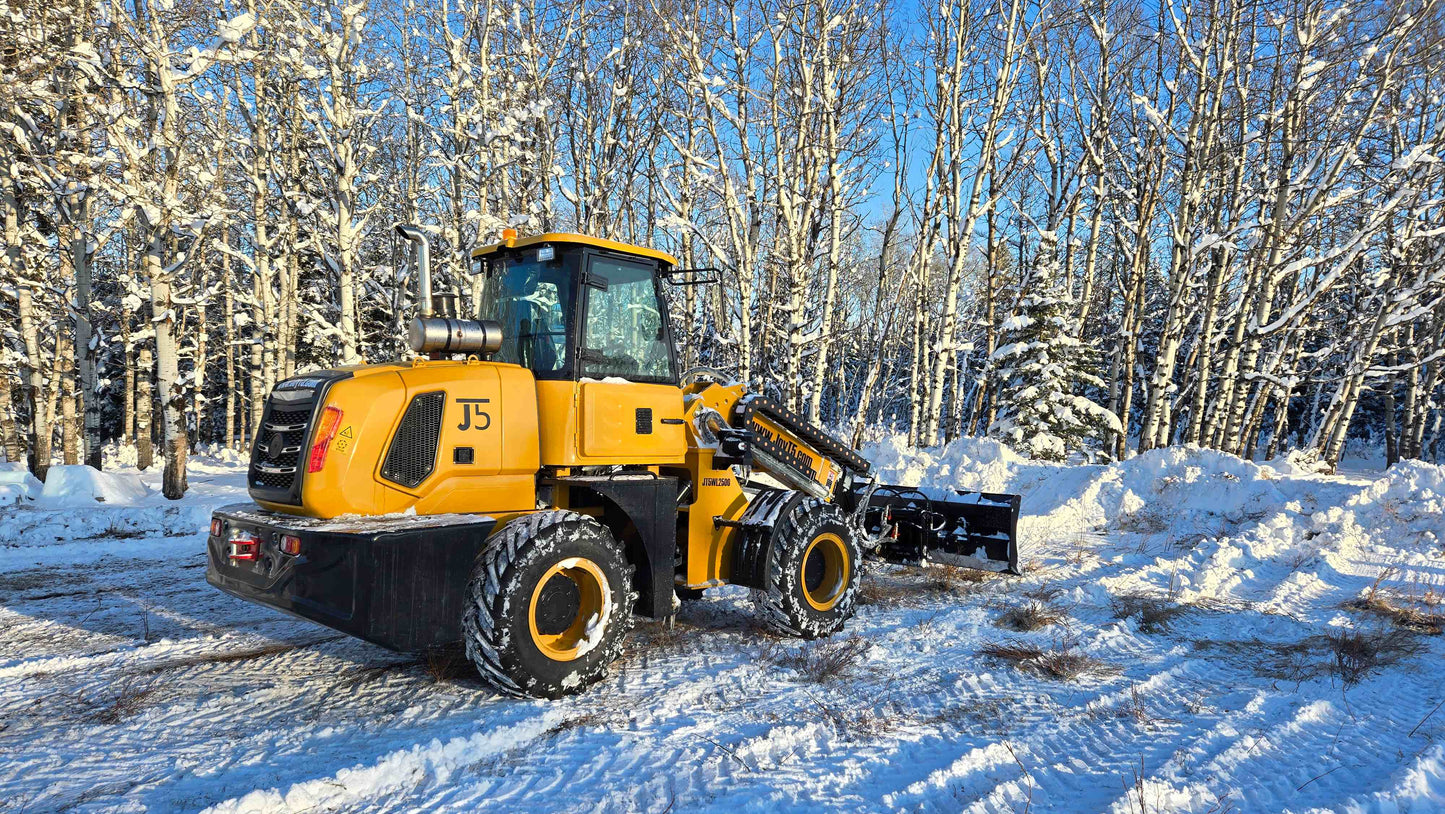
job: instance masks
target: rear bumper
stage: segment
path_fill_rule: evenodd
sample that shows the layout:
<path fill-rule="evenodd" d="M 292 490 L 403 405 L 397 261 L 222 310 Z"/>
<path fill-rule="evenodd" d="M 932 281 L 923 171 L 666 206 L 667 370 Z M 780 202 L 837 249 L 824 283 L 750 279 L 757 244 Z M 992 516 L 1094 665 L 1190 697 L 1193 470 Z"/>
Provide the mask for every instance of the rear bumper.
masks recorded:
<path fill-rule="evenodd" d="M 364 519 L 349 522 L 323 521 L 270 513 L 249 505 L 225 507 L 212 515 L 223 522 L 221 536 L 208 536 L 207 582 L 225 592 L 318 623 L 396 651 L 415 652 L 457 641 L 467 582 L 477 555 L 496 524 L 493 518 L 477 515 Z M 245 532 L 261 540 L 258 558 L 252 562 L 228 559 L 228 540 L 233 531 Z M 299 555 L 283 554 L 279 540 L 284 533 L 301 538 Z"/>

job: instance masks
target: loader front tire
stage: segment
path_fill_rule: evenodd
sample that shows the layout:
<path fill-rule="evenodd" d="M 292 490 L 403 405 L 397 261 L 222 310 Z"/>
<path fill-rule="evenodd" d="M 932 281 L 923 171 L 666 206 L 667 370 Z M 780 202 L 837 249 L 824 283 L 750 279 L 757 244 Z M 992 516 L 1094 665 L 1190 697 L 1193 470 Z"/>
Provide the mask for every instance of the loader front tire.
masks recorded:
<path fill-rule="evenodd" d="M 466 653 L 484 679 L 505 696 L 555 698 L 576 693 L 601 679 L 620 653 L 632 622 L 631 613 L 636 596 L 632 589 L 632 569 L 611 533 L 594 519 L 574 512 L 550 511 L 520 516 L 490 537 L 478 557 L 468 588 L 462 623 Z"/>
<path fill-rule="evenodd" d="M 839 630 L 854 613 L 862 552 L 838 506 L 811 498 L 805 498 L 796 502 L 778 518 L 773 530 L 763 587 L 752 590 L 753 601 L 767 625 L 782 634 L 812 639 L 827 636 Z"/>

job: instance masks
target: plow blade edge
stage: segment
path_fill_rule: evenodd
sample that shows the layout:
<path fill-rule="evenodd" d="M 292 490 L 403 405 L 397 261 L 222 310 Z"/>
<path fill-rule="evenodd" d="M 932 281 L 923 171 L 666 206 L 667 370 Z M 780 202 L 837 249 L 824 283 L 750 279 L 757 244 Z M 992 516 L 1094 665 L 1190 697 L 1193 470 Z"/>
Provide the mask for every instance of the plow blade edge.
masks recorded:
<path fill-rule="evenodd" d="M 1014 574 L 1020 573 L 1017 532 L 1020 504 L 1020 495 L 881 485 L 869 495 L 866 487 L 855 487 L 852 494 L 854 506 L 866 499 L 863 524 L 870 536 L 883 535 L 875 554 L 885 561 L 912 564 L 930 561 Z"/>

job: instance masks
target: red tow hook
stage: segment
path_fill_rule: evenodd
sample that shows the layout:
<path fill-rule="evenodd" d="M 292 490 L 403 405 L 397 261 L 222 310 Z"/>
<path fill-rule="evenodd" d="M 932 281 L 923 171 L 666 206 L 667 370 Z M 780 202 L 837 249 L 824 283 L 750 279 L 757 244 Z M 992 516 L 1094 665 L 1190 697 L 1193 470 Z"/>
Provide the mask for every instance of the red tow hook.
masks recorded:
<path fill-rule="evenodd" d="M 228 543 L 228 558 L 234 561 L 253 561 L 259 559 L 261 542 L 259 538 L 239 532 L 234 534 Z"/>

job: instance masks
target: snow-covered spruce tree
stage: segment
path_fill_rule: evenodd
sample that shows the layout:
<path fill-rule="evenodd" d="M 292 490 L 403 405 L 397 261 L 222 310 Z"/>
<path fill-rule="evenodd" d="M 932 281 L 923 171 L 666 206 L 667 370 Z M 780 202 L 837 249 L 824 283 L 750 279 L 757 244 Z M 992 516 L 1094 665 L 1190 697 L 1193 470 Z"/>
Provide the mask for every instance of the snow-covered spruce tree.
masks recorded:
<path fill-rule="evenodd" d="M 1042 231 L 1033 272 L 1027 280 L 1015 314 L 1003 323 L 1003 342 L 991 358 L 999 385 L 999 415 L 988 432 L 1035 459 L 1059 461 L 1084 446 L 1085 438 L 1101 438 L 1107 431 L 1120 432 L 1120 424 L 1114 414 L 1079 393 L 1084 386 L 1103 386 L 1103 382 L 1085 369 L 1086 353 L 1075 333 L 1070 297 L 1059 278 L 1057 236 L 1051 229 Z"/>

